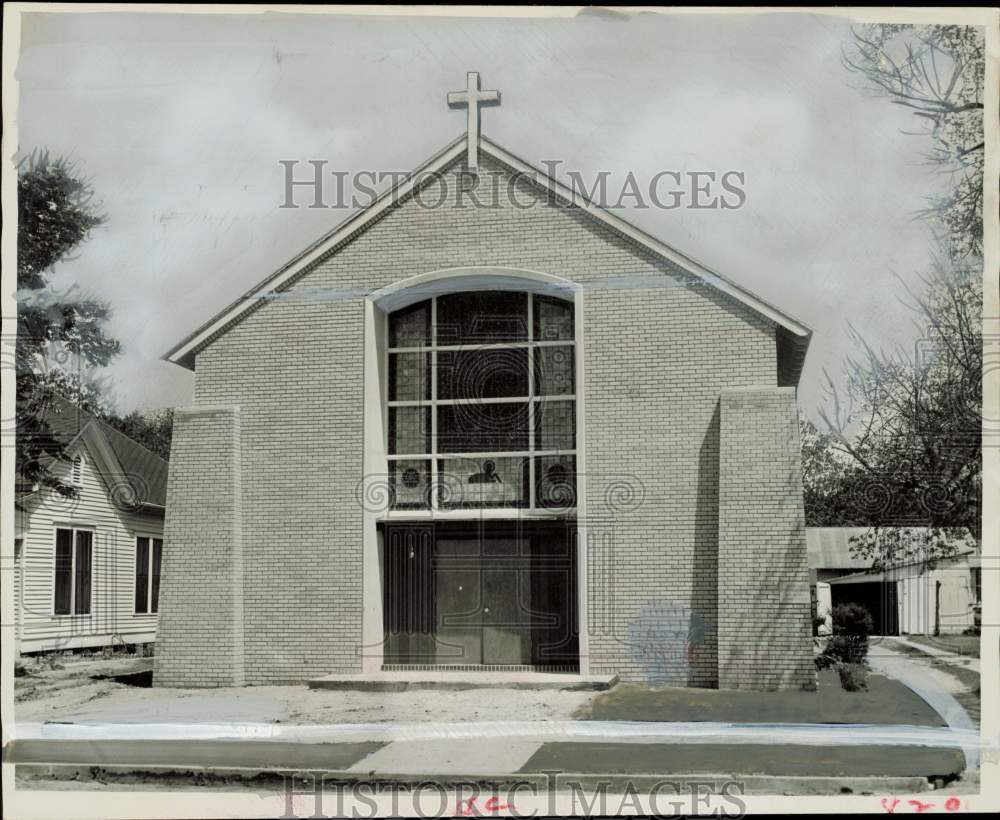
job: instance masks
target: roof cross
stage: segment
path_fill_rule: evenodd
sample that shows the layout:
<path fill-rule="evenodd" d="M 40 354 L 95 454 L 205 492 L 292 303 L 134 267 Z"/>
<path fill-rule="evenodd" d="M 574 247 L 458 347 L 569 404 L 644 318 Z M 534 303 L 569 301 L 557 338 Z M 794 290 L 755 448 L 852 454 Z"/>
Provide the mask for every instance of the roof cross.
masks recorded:
<path fill-rule="evenodd" d="M 467 164 L 470 170 L 476 170 L 478 166 L 478 152 L 480 133 L 480 106 L 500 104 L 500 92 L 496 90 L 481 90 L 479 72 L 467 72 L 467 90 L 448 93 L 447 100 L 450 107 L 456 107 L 467 106 Z"/>

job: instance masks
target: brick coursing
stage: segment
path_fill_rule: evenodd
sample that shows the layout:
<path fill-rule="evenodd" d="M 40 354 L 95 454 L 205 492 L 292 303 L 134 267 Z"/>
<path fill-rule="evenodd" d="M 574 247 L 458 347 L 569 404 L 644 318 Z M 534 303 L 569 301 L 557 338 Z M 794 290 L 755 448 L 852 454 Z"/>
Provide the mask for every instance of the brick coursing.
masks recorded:
<path fill-rule="evenodd" d="M 719 609 L 719 686 L 725 688 L 775 689 L 796 687 L 812 689 L 817 685 L 811 650 L 811 611 L 801 481 L 798 418 L 793 388 L 723 390 L 720 400 Z"/>
<path fill-rule="evenodd" d="M 295 682 L 316 674 L 361 672 L 363 515 L 356 493 L 363 471 L 364 387 L 364 294 L 425 272 L 463 266 L 505 266 L 547 272 L 585 286 L 583 332 L 585 430 L 590 652 L 592 672 L 617 672 L 623 679 L 662 679 L 692 685 L 718 684 L 720 394 L 725 388 L 759 386 L 774 390 L 777 377 L 775 325 L 760 315 L 574 209 L 555 206 L 526 181 L 513 182 L 519 204 L 535 198 L 534 208 L 515 207 L 504 194 L 494 198 L 493 186 L 510 184 L 503 166 L 488 157 L 481 166 L 479 197 L 499 207 L 456 206 L 455 178 L 447 176 L 425 188 L 423 203 L 443 202 L 431 209 L 406 200 L 207 345 L 196 356 L 195 405 L 239 406 L 243 548 L 244 675 L 247 683 Z M 184 456 L 199 432 L 185 423 L 171 464 L 172 500 L 168 510 L 168 540 L 208 545 L 201 531 L 213 521 L 196 497 L 220 470 L 210 453 Z M 180 681 L 199 643 L 219 634 L 190 603 L 182 610 L 186 584 L 201 560 L 170 543 L 171 563 L 164 579 L 175 612 L 161 624 L 163 664 Z M 760 527 L 784 526 L 784 519 L 761 519 Z M 761 532 L 764 540 L 787 538 L 786 532 Z M 725 602 L 736 610 L 753 606 L 743 599 Z M 204 429 L 206 446 L 218 432 Z M 664 634 L 673 649 L 663 657 Z"/>
<path fill-rule="evenodd" d="M 164 540 L 171 548 L 163 550 L 159 599 L 160 617 L 154 666 L 154 683 L 164 686 L 239 686 L 245 682 L 243 656 L 242 486 L 239 409 L 235 407 L 206 407 L 175 410 L 171 451 L 178 470 L 168 478 L 167 507 L 173 511 L 165 523 Z"/>

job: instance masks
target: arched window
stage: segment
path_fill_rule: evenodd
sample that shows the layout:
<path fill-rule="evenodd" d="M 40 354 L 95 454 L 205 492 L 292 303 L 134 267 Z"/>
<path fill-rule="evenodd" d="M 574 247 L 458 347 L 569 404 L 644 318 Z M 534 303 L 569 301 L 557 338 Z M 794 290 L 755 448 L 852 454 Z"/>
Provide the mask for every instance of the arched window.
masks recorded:
<path fill-rule="evenodd" d="M 450 510 L 482 508 L 563 509 L 576 507 L 576 424 L 574 303 L 559 298 L 515 291 L 466 291 L 437 296 L 393 312 L 388 321 L 387 401 L 388 456 L 393 508 Z"/>

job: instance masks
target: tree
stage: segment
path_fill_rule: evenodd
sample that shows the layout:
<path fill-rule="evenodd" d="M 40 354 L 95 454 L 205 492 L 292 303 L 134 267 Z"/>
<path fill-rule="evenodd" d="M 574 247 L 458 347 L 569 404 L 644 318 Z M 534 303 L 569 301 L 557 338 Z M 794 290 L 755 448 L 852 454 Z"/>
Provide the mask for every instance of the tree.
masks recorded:
<path fill-rule="evenodd" d="M 837 447 L 837 439 L 833 434 L 820 430 L 813 422 L 803 419 L 800 423 L 804 507 L 806 523 L 810 526 L 832 527 L 839 526 L 863 526 L 867 524 L 867 516 L 858 501 L 857 489 L 863 481 L 857 466 L 847 454 Z"/>
<path fill-rule="evenodd" d="M 808 441 L 821 451 L 804 462 L 804 470 L 814 472 L 806 484 L 825 490 L 826 510 L 846 501 L 847 519 L 876 529 L 856 544 L 856 554 L 871 559 L 876 570 L 902 558 L 931 561 L 950 553 L 957 538 L 967 531 L 980 539 L 982 362 L 980 269 L 976 260 L 936 258 L 932 274 L 924 279 L 921 293 L 903 286 L 912 307 L 926 330 L 912 357 L 901 351 L 889 352 L 874 348 L 852 330 L 859 354 L 846 359 L 846 391 L 838 390 L 836 381 L 827 374 L 828 405 L 819 411 L 827 431 Z M 929 541 L 920 545 L 877 533 L 879 526 L 917 523 L 930 528 Z"/>
<path fill-rule="evenodd" d="M 115 415 L 106 415 L 103 420 L 108 424 L 141 444 L 165 460 L 169 460 L 172 431 L 173 415 L 172 409 L 160 409 L 146 412 L 133 411 L 123 417 Z"/>
<path fill-rule="evenodd" d="M 46 420 L 46 409 L 53 395 L 76 392 L 71 401 L 99 405 L 100 388 L 85 371 L 108 364 L 119 352 L 119 342 L 106 334 L 103 327 L 111 312 L 104 302 L 84 296 L 75 287 L 59 294 L 49 285 L 52 267 L 71 258 L 71 254 L 105 218 L 95 206 L 92 187 L 75 165 L 42 152 L 31 155 L 18 164 L 18 233 L 17 275 L 18 297 L 17 338 L 15 355 L 17 406 L 16 462 L 19 479 L 26 484 L 50 488 L 66 496 L 75 496 L 76 488 L 60 480 L 53 466 L 66 458 L 63 449 Z"/>
<path fill-rule="evenodd" d="M 828 405 L 820 410 L 826 431 L 804 431 L 807 510 L 820 519 L 871 527 L 852 547 L 856 555 L 870 559 L 875 571 L 891 564 L 917 560 L 929 563 L 954 551 L 957 538 L 967 532 L 980 539 L 982 368 L 982 287 L 984 134 L 983 129 L 985 54 L 983 34 L 974 27 L 875 24 L 856 27 L 843 55 L 845 67 L 863 77 L 866 89 L 912 111 L 930 145 L 927 160 L 950 176 L 950 192 L 929 198 L 929 207 L 921 213 L 937 233 L 942 249 L 917 290 L 901 284 L 924 334 L 913 355 L 874 348 L 853 328 L 848 329 L 859 352 L 845 361 L 846 388 L 842 391 L 827 373 Z M 916 523 L 929 528 L 927 540 L 915 542 L 896 526 Z"/>
<path fill-rule="evenodd" d="M 843 60 L 847 68 L 863 77 L 868 90 L 912 111 L 922 127 L 917 133 L 929 138 L 931 147 L 926 159 L 952 176 L 951 191 L 946 195 L 932 197 L 924 215 L 931 217 L 956 257 L 981 256 L 983 249 L 983 223 L 982 219 L 984 163 L 983 96 L 985 74 L 984 37 L 980 28 L 968 26 L 920 26 L 889 24 L 872 24 L 854 28 L 852 42 L 844 51 Z"/>

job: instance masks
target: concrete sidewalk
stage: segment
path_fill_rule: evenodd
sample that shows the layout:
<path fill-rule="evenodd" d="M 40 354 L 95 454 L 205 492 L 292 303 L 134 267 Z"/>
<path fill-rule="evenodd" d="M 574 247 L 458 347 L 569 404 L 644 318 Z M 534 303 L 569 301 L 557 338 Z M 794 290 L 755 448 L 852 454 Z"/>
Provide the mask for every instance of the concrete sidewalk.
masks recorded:
<path fill-rule="evenodd" d="M 825 724 L 759 724 L 552 721 L 544 722 L 385 724 L 351 724 L 332 726 L 285 726 L 266 724 L 180 726 L 175 724 L 18 724 L 6 759 L 16 763 L 189 769 L 298 770 L 329 771 L 347 777 L 464 779 L 470 777 L 501 779 L 554 768 L 586 774 L 698 774 L 712 772 L 746 775 L 929 777 L 954 777 L 965 769 L 962 750 L 979 742 L 978 733 L 941 727 Z"/>
<path fill-rule="evenodd" d="M 980 758 L 980 748 L 976 724 L 955 697 L 948 690 L 954 683 L 946 673 L 921 663 L 915 663 L 912 657 L 892 649 L 892 644 L 885 640 L 870 649 L 867 660 L 871 668 L 901 682 L 924 700 L 942 716 L 950 729 L 960 733 L 976 734 L 978 740 L 964 747 L 967 770 L 978 769 Z"/>

